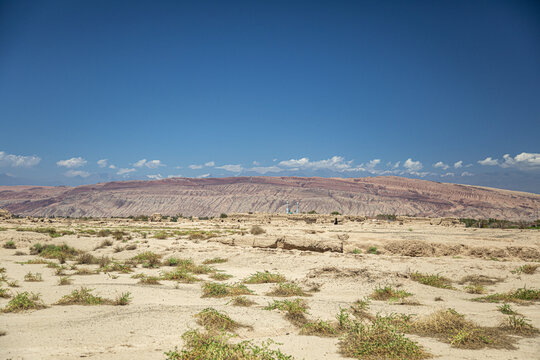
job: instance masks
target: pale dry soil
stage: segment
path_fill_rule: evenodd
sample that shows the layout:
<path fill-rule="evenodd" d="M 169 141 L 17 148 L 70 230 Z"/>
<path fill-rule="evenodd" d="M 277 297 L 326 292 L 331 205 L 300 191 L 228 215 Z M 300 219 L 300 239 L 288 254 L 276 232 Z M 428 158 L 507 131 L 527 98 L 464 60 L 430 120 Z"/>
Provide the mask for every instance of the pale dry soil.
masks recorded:
<path fill-rule="evenodd" d="M 297 359 L 343 359 L 337 348 L 338 339 L 303 335 L 277 311 L 269 311 L 262 309 L 275 298 L 263 295 L 274 286 L 270 284 L 247 285 L 255 294 L 248 297 L 257 304 L 251 307 L 237 307 L 227 304 L 229 298 L 201 298 L 201 283 L 177 284 L 173 281 L 161 281 L 161 285 L 142 285 L 129 274 L 118 273 L 87 275 L 72 275 L 73 285 L 59 286 L 55 270 L 43 264 L 19 264 L 39 256 L 28 254 L 32 244 L 66 244 L 99 257 L 105 255 L 120 260 L 128 259 L 144 251 L 152 251 L 167 257 L 192 258 L 198 265 L 208 258 L 221 257 L 229 260 L 212 266 L 234 276 L 225 283 L 235 283 L 258 271 L 278 272 L 306 289 L 318 284 L 320 290 L 305 298 L 310 307 L 309 318 L 332 320 L 341 308 L 347 309 L 355 301 L 370 295 L 377 286 L 393 285 L 414 294 L 419 306 L 393 304 L 386 301 L 372 301 L 369 312 L 373 314 L 405 313 L 421 316 L 439 309 L 452 308 L 483 326 L 497 326 L 504 317 L 496 308 L 500 304 L 472 302 L 472 298 L 480 296 L 466 293 L 457 281 L 464 276 L 474 274 L 500 278 L 502 282 L 487 286 L 487 294 L 512 290 L 521 287 L 540 288 L 540 269 L 533 275 L 511 273 L 516 267 L 540 260 L 511 257 L 498 258 L 461 255 L 411 257 L 391 254 L 383 247 L 390 242 L 420 241 L 450 245 L 478 246 L 493 249 L 514 246 L 540 250 L 540 232 L 533 230 L 468 229 L 461 226 L 444 226 L 430 225 L 429 221 L 407 221 L 403 224 L 374 221 L 308 224 L 302 221 L 274 221 L 268 216 L 260 219 L 195 221 L 183 219 L 176 223 L 153 223 L 122 220 L 96 221 L 55 220 L 51 223 L 32 222 L 28 220 L 0 220 L 0 245 L 9 240 L 15 241 L 16 249 L 0 248 L 0 267 L 4 267 L 7 278 L 18 281 L 20 288 L 9 288 L 13 294 L 24 291 L 40 293 L 48 309 L 15 313 L 0 313 L 0 330 L 7 334 L 0 337 L 0 359 L 70 359 L 82 357 L 96 359 L 165 359 L 164 352 L 183 345 L 181 335 L 187 330 L 200 328 L 192 316 L 208 306 L 224 311 L 237 321 L 250 326 L 238 329 L 239 340 L 253 339 L 257 343 L 267 339 L 275 340 L 281 350 Z M 540 337 L 518 337 L 516 350 L 489 349 L 469 350 L 458 349 L 432 338 L 409 335 L 437 359 L 540 359 Z M 131 292 L 132 302 L 126 306 L 63 306 L 53 305 L 59 298 L 82 286 L 92 288 L 97 295 L 110 298 L 124 292 Z M 257 247 L 253 244 L 271 244 L 280 237 L 331 242 L 343 238 L 343 252 L 320 252 Z M 61 229 L 122 229 L 133 237 L 126 241 L 80 234 L 52 238 L 46 234 L 16 231 L 17 227 L 46 227 Z M 415 271 L 432 274 L 439 273 L 455 281 L 456 290 L 434 288 L 412 281 L 408 276 Z M 210 239 L 191 239 L 186 235 L 172 235 L 166 239 L 155 239 L 151 235 L 160 230 L 214 230 L 218 236 Z M 528 305 L 511 305 L 540 329 L 540 304 L 536 302 Z M 42 273 L 43 282 L 24 282 L 24 275 L 30 271 Z M 174 268 L 145 269 L 139 265 L 133 273 L 157 274 Z M 267 233 L 255 236 L 248 232 L 253 224 L 259 224 Z M 114 252 L 113 247 L 137 244 L 137 249 Z M 94 250 L 104 239 L 111 239 L 115 245 Z M 380 254 L 369 254 L 366 250 L 373 245 L 378 248 Z M 0 298 L 0 309 L 10 300 Z M 208 275 L 195 275 L 209 281 Z M 26 255 L 14 255 L 17 250 Z M 97 265 L 83 266 L 97 269 Z M 141 231 L 148 234 L 144 239 Z"/>

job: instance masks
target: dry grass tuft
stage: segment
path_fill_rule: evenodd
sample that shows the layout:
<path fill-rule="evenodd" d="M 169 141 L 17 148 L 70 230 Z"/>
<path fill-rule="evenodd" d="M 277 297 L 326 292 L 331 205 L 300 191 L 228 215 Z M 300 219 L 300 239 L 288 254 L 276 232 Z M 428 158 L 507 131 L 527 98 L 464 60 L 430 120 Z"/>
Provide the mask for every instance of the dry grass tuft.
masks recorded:
<path fill-rule="evenodd" d="M 278 283 L 285 282 L 286 278 L 282 275 L 277 273 L 271 273 L 267 271 L 263 271 L 265 272 L 258 272 L 249 276 L 249 277 L 243 280 L 244 283 L 250 284 L 273 283 Z"/>
<path fill-rule="evenodd" d="M 417 272 L 411 274 L 411 279 L 422 284 L 434 287 L 448 289 L 453 289 L 451 280 L 438 274 L 424 274 Z"/>
<path fill-rule="evenodd" d="M 204 327 L 209 331 L 233 331 L 242 325 L 233 320 L 226 314 L 218 311 L 212 308 L 207 308 L 195 315 L 198 324 Z"/>
<path fill-rule="evenodd" d="M 203 283 L 202 290 L 202 297 L 223 297 L 243 295 L 249 295 L 254 293 L 243 284 L 233 284 L 233 285 L 218 283 L 211 282 Z"/>
<path fill-rule="evenodd" d="M 203 260 L 203 264 L 211 264 L 224 263 L 228 261 L 229 260 L 225 258 L 215 257 L 215 258 Z"/>
<path fill-rule="evenodd" d="M 307 293 L 301 288 L 297 285 L 292 283 L 278 283 L 271 291 L 266 294 L 268 296 L 288 297 L 293 296 L 312 296 L 311 294 Z"/>
<path fill-rule="evenodd" d="M 257 304 L 256 303 L 245 296 L 236 296 L 227 303 L 227 304 L 231 304 L 234 306 L 238 306 L 249 307 L 255 304 Z"/>
<path fill-rule="evenodd" d="M 370 296 L 371 299 L 376 300 L 380 300 L 387 301 L 385 300 L 401 302 L 406 297 L 412 296 L 412 294 L 407 292 L 404 290 L 400 290 L 396 289 L 391 286 L 386 286 L 384 287 L 377 287 L 374 291 Z"/>
<path fill-rule="evenodd" d="M 284 354 L 279 350 L 272 350 L 269 346 L 273 343 L 270 339 L 259 346 L 248 341 L 232 344 L 228 342 L 230 335 L 222 333 L 210 332 L 204 333 L 194 330 L 183 333 L 182 338 L 185 344 L 183 350 L 180 351 L 176 348 L 165 353 L 167 360 L 200 360 L 204 359 L 221 360 L 292 360 L 292 357 Z"/>
<path fill-rule="evenodd" d="M 513 340 L 498 329 L 482 327 L 466 319 L 464 315 L 460 314 L 452 309 L 447 309 L 438 311 L 415 321 L 409 326 L 408 331 L 423 336 L 433 337 L 445 342 L 450 343 L 453 347 L 469 349 L 496 348 L 514 349 Z"/>
<path fill-rule="evenodd" d="M 253 235 L 258 235 L 266 233 L 266 231 L 261 227 L 257 225 L 255 225 L 251 227 L 250 232 Z"/>

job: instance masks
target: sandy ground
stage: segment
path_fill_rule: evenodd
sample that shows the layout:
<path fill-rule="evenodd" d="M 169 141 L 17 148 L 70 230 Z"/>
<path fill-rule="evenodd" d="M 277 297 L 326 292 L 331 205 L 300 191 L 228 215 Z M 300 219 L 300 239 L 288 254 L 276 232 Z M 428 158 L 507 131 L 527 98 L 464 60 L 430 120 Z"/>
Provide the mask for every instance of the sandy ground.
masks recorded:
<path fill-rule="evenodd" d="M 72 275 L 73 285 L 59 286 L 55 270 L 43 264 L 19 264 L 39 257 L 29 254 L 29 247 L 36 243 L 66 244 L 99 257 L 105 255 L 124 261 L 144 251 L 152 251 L 167 257 L 192 258 L 198 265 L 208 258 L 223 257 L 229 261 L 212 266 L 234 276 L 226 283 L 235 283 L 258 271 L 278 272 L 306 289 L 317 283 L 321 290 L 305 298 L 310 307 L 309 319 L 333 320 L 341 308 L 347 308 L 355 301 L 370 295 L 377 286 L 392 285 L 410 291 L 421 305 L 400 305 L 382 301 L 372 301 L 369 310 L 372 314 L 404 313 L 419 316 L 444 308 L 453 308 L 481 326 L 497 326 L 505 316 L 496 309 L 499 304 L 470 301 L 478 295 L 466 293 L 457 280 L 472 274 L 501 278 L 502 282 L 487 286 L 487 294 L 512 290 L 521 287 L 540 288 L 540 268 L 532 275 L 511 273 L 518 266 L 540 260 L 536 255 L 540 249 L 540 231 L 531 230 L 470 229 L 457 225 L 432 225 L 429 220 L 406 220 L 401 226 L 398 222 L 346 221 L 338 225 L 327 222 L 310 224 L 266 216 L 204 221 L 189 221 L 148 223 L 123 220 L 96 221 L 54 220 L 51 224 L 15 219 L 0 221 L 0 245 L 12 239 L 17 249 L 0 248 L 0 264 L 9 280 L 17 280 L 20 287 L 10 289 L 13 294 L 24 291 L 40 293 L 48 309 L 16 313 L 0 313 L 0 330 L 7 333 L 0 337 L 0 359 L 70 359 L 83 357 L 95 359 L 165 359 L 164 352 L 183 345 L 181 335 L 187 330 L 200 328 L 193 315 L 208 307 L 224 311 L 237 321 L 252 327 L 238 330 L 239 339 L 259 341 L 272 339 L 281 345 L 274 345 L 297 359 L 342 359 L 337 346 L 339 339 L 303 335 L 277 311 L 262 309 L 275 298 L 263 295 L 274 286 L 270 284 L 247 285 L 255 294 L 248 297 L 257 303 L 251 307 L 237 307 L 227 304 L 229 298 L 201 298 L 201 283 L 177 284 L 172 281 L 161 281 L 161 285 L 143 285 L 131 276 L 135 273 L 158 274 L 173 268 L 146 269 L 139 265 L 132 274 L 117 273 L 88 275 Z M 438 359 L 540 359 L 540 337 L 518 337 L 515 350 L 493 349 L 471 350 L 456 349 L 433 338 L 408 335 Z M 132 302 L 126 306 L 65 306 L 53 305 L 59 298 L 82 286 L 93 288 L 95 294 L 110 298 L 124 292 L 131 292 Z M 21 227 L 46 227 L 76 231 L 87 229 L 120 229 L 130 234 L 131 239 L 125 241 L 77 233 L 56 238 L 30 231 L 15 231 Z M 413 257 L 391 250 L 396 243 L 414 243 L 427 247 L 438 243 L 453 249 L 474 247 L 491 250 L 487 252 L 448 251 L 446 255 L 423 256 L 421 251 Z M 416 271 L 441 274 L 455 281 L 456 290 L 441 289 L 420 284 L 411 280 L 409 274 Z M 286 238 L 297 244 L 341 243 L 342 251 L 322 252 L 273 248 L 276 240 Z M 174 235 L 166 239 L 152 238 L 159 230 L 214 230 L 218 236 L 207 240 L 190 239 L 189 235 Z M 540 329 L 540 302 L 527 305 L 511 305 Z M 29 272 L 42 273 L 43 282 L 26 282 L 23 277 Z M 255 236 L 248 231 L 254 223 L 260 225 L 267 233 Z M 115 252 L 114 247 L 135 244 L 137 249 Z M 104 239 L 112 240 L 114 245 L 94 250 Z M 369 254 L 366 250 L 373 245 L 380 254 Z M 508 247 L 523 249 L 519 253 L 507 251 Z M 10 301 L 0 298 L 0 309 Z M 207 275 L 196 275 L 205 280 L 210 280 Z M 83 266 L 98 269 L 97 265 Z"/>

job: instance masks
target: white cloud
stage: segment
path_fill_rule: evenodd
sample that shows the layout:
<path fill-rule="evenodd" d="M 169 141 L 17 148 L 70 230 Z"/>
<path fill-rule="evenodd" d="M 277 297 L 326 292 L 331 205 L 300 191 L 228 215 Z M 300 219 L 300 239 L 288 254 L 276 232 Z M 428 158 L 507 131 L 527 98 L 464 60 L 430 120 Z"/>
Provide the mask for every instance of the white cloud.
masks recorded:
<path fill-rule="evenodd" d="M 116 169 L 116 166 L 112 164 L 108 166 L 110 167 L 108 168 L 112 169 Z"/>
<path fill-rule="evenodd" d="M 442 168 L 440 169 L 446 170 L 450 167 L 449 166 L 441 161 L 440 161 L 436 163 L 432 166 L 436 168 Z"/>
<path fill-rule="evenodd" d="M 448 172 L 439 176 L 444 177 L 452 177 L 456 175 L 452 172 Z"/>
<path fill-rule="evenodd" d="M 136 169 L 130 168 L 121 168 L 117 171 L 117 175 L 125 175 L 136 171 Z"/>
<path fill-rule="evenodd" d="M 460 160 L 460 161 L 455 162 L 453 166 L 455 169 L 462 168 L 463 166 L 463 161 Z"/>
<path fill-rule="evenodd" d="M 466 176 L 471 176 L 475 175 L 469 172 L 465 171 L 466 172 L 462 172 L 461 175 L 461 176 L 465 177 Z"/>
<path fill-rule="evenodd" d="M 213 161 L 209 161 L 211 162 L 206 162 L 204 165 L 208 167 L 212 167 L 215 166 L 215 162 Z"/>
<path fill-rule="evenodd" d="M 276 173 L 284 171 L 285 170 L 277 166 L 269 166 L 267 167 L 254 167 L 247 170 L 255 172 L 262 174 L 271 173 Z"/>
<path fill-rule="evenodd" d="M 37 156 L 24 156 L 18 155 L 8 154 L 3 151 L 0 151 L 0 166 L 4 165 L 8 166 L 17 167 L 30 167 L 38 164 L 41 160 L 41 158 Z"/>
<path fill-rule="evenodd" d="M 392 168 L 395 169 L 399 168 L 400 164 L 400 161 L 397 161 L 396 163 L 392 165 Z"/>
<path fill-rule="evenodd" d="M 167 179 L 168 178 L 180 178 L 184 176 L 181 174 L 177 174 L 175 175 L 168 175 Z"/>
<path fill-rule="evenodd" d="M 349 170 L 352 168 L 351 161 L 345 161 L 344 157 L 338 156 L 333 156 L 332 158 L 324 160 L 315 161 L 311 161 L 306 157 L 298 159 L 292 159 L 284 161 L 281 161 L 278 165 L 287 167 L 305 169 L 319 170 L 323 169 L 336 171 L 340 172 Z M 375 165 L 381 160 L 375 159 Z"/>
<path fill-rule="evenodd" d="M 208 173 L 207 174 L 203 174 L 196 177 L 198 178 L 206 178 L 210 176 L 210 174 Z"/>
<path fill-rule="evenodd" d="M 215 168 L 220 169 L 222 169 L 231 172 L 241 172 L 243 169 L 242 165 L 236 164 L 237 165 L 231 164 L 227 165 L 225 165 L 217 167 Z"/>
<path fill-rule="evenodd" d="M 258 166 L 261 164 L 257 161 L 253 161 L 252 163 L 254 166 Z"/>
<path fill-rule="evenodd" d="M 97 165 L 101 168 L 107 167 L 108 163 L 108 159 L 102 159 L 97 161 Z"/>
<path fill-rule="evenodd" d="M 379 159 L 374 159 L 370 161 L 366 164 L 366 168 L 370 169 L 374 169 L 376 165 L 377 165 L 382 161 Z"/>
<path fill-rule="evenodd" d="M 488 157 L 483 160 L 479 160 L 478 162 L 480 165 L 489 166 L 493 166 L 498 165 L 498 159 L 493 159 L 490 157 Z"/>
<path fill-rule="evenodd" d="M 64 175 L 68 177 L 75 177 L 79 176 L 80 177 L 85 178 L 91 175 L 89 172 L 78 170 L 68 170 Z"/>
<path fill-rule="evenodd" d="M 508 153 L 503 156 L 504 161 L 500 166 L 504 168 L 511 167 L 515 167 L 521 169 L 533 169 L 540 168 L 540 153 L 528 153 L 522 152 L 522 153 L 515 156 L 516 157 L 511 157 Z"/>
<path fill-rule="evenodd" d="M 84 158 L 80 157 L 73 158 L 65 160 L 61 160 L 57 162 L 57 166 L 60 166 L 68 168 L 75 168 L 84 166 L 87 162 Z"/>
<path fill-rule="evenodd" d="M 203 167 L 203 165 L 191 164 L 193 165 L 189 165 L 189 168 L 195 170 L 204 168 Z"/>
<path fill-rule="evenodd" d="M 409 170 L 407 171 L 414 172 L 415 172 L 423 168 L 423 166 L 421 162 L 419 161 L 414 161 L 410 158 L 409 158 L 404 162 L 403 166 Z"/>
<path fill-rule="evenodd" d="M 146 159 L 142 159 L 133 164 L 133 166 L 138 167 L 142 167 L 144 166 L 148 168 L 153 169 L 157 168 L 161 166 L 165 166 L 166 165 L 162 164 L 160 160 L 153 160 L 147 161 Z"/>
<path fill-rule="evenodd" d="M 150 175 L 147 175 L 147 177 L 154 180 L 158 180 L 162 179 L 162 178 L 161 174 L 154 174 Z"/>

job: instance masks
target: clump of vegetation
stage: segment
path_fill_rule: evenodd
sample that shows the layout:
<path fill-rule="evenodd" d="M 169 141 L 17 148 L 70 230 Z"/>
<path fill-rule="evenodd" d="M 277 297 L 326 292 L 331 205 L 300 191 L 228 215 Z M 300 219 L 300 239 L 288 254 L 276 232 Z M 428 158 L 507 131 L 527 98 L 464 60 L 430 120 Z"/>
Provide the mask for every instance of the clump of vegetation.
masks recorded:
<path fill-rule="evenodd" d="M 422 284 L 434 287 L 448 289 L 453 289 L 451 280 L 438 274 L 424 274 L 417 272 L 411 274 L 411 279 Z"/>
<path fill-rule="evenodd" d="M 39 243 L 35 243 L 30 249 L 30 255 L 40 255 L 41 257 L 60 260 L 60 262 L 64 262 L 67 260 L 75 258 L 80 252 L 77 250 L 65 244 L 59 245 L 55 245 L 51 244 L 44 246 Z"/>
<path fill-rule="evenodd" d="M 328 321 L 319 320 L 315 321 L 311 321 L 307 322 L 303 325 L 301 329 L 300 334 L 305 335 L 314 335 L 324 337 L 334 337 L 339 336 L 340 333 L 336 323 Z"/>
<path fill-rule="evenodd" d="M 36 310 L 46 308 L 46 306 L 41 299 L 40 294 L 25 292 L 21 292 L 23 293 L 18 293 L 11 299 L 3 310 L 3 312 L 17 312 L 29 310 Z"/>
<path fill-rule="evenodd" d="M 35 273 L 29 272 L 24 276 L 24 280 L 28 282 L 39 282 L 43 281 L 42 276 L 40 273 Z"/>
<path fill-rule="evenodd" d="M 414 341 L 408 338 L 400 331 L 385 317 L 376 317 L 371 323 L 367 324 L 357 321 L 353 321 L 348 324 L 344 335 L 340 338 L 339 345 L 340 351 L 343 355 L 360 359 L 399 359 L 416 360 L 430 357 L 430 355 Z"/>
<path fill-rule="evenodd" d="M 248 307 L 253 305 L 256 304 L 256 303 L 245 296 L 237 296 L 233 298 L 226 304 L 231 304 L 234 306 L 239 306 Z"/>
<path fill-rule="evenodd" d="M 124 238 L 124 236 L 128 235 L 127 233 L 119 230 L 115 230 L 117 231 L 112 232 L 112 235 L 115 240 L 123 240 Z M 109 243 L 112 245 L 112 242 Z M 106 245 L 109 246 L 111 245 Z"/>
<path fill-rule="evenodd" d="M 16 249 L 16 245 L 14 241 L 10 240 L 6 242 L 3 245 L 4 248 L 7 249 Z"/>
<path fill-rule="evenodd" d="M 113 242 L 109 239 L 104 239 L 97 247 L 96 246 L 94 250 L 96 250 L 111 246 L 113 245 Z"/>
<path fill-rule="evenodd" d="M 254 293 L 243 284 L 235 284 L 231 285 L 227 284 L 209 282 L 202 285 L 202 297 L 222 297 L 242 295 L 249 295 Z"/>
<path fill-rule="evenodd" d="M 372 300 L 380 300 L 387 301 L 385 300 L 395 301 L 399 301 L 404 298 L 411 296 L 413 295 L 403 290 L 399 290 L 387 285 L 388 286 L 382 287 L 377 287 L 374 291 L 370 296 Z"/>
<path fill-rule="evenodd" d="M 514 315 L 507 316 L 500 326 L 502 330 L 515 334 L 525 336 L 532 336 L 539 333 L 539 330 L 532 325 L 529 320 L 522 316 Z"/>
<path fill-rule="evenodd" d="M 178 282 L 187 283 L 193 283 L 199 281 L 200 281 L 200 279 L 192 275 L 192 274 L 185 270 L 181 268 L 178 268 L 173 271 L 169 272 L 165 272 L 161 274 L 161 279 L 166 280 L 173 280 Z"/>
<path fill-rule="evenodd" d="M 537 268 L 540 267 L 540 264 L 526 264 L 519 267 L 512 271 L 512 273 L 517 274 L 533 274 L 535 273 Z"/>
<path fill-rule="evenodd" d="M 70 277 L 66 276 L 62 277 L 61 277 L 58 282 L 58 285 L 62 286 L 65 285 L 71 285 L 72 283 L 72 279 Z"/>
<path fill-rule="evenodd" d="M 540 290 L 536 289 L 519 288 L 515 290 L 505 293 L 498 293 L 478 298 L 473 299 L 473 301 L 486 302 L 497 303 L 502 301 L 505 302 L 523 303 L 530 302 L 540 301 Z"/>
<path fill-rule="evenodd" d="M 538 229 L 540 226 L 540 220 L 532 221 L 516 221 L 502 220 L 491 218 L 486 220 L 486 219 L 461 218 L 460 222 L 465 224 L 466 227 L 485 228 L 490 228 L 513 229 Z"/>
<path fill-rule="evenodd" d="M 248 341 L 232 344 L 228 342 L 229 336 L 223 333 L 210 332 L 204 333 L 194 330 L 183 333 L 182 338 L 185 344 L 183 350 L 180 351 L 176 348 L 165 353 L 167 360 L 194 360 L 199 359 L 228 360 L 232 359 L 239 360 L 292 360 L 292 357 L 284 354 L 279 350 L 274 350 L 270 349 L 271 341 L 263 342 L 260 347 Z"/>
<path fill-rule="evenodd" d="M 68 230 L 58 230 L 54 228 L 50 227 L 47 227 L 43 228 L 18 228 L 15 230 L 22 232 L 35 232 L 44 234 L 48 234 L 51 238 L 55 238 L 60 237 L 64 235 L 71 235 L 76 234 L 72 231 Z"/>
<path fill-rule="evenodd" d="M 155 276 L 148 276 L 144 275 L 140 277 L 139 283 L 145 285 L 161 285 L 160 281 L 159 283 L 160 278 Z"/>
<path fill-rule="evenodd" d="M 395 221 L 397 220 L 397 216 L 394 214 L 378 214 L 377 216 L 376 214 L 376 219 L 379 220 Z"/>
<path fill-rule="evenodd" d="M 197 323 L 205 328 L 210 331 L 233 331 L 242 325 L 233 320 L 226 314 L 218 311 L 212 308 L 207 308 L 195 315 Z"/>
<path fill-rule="evenodd" d="M 333 216 L 339 215 L 343 215 L 341 213 L 337 211 L 334 211 L 329 214 L 331 215 L 335 215 Z"/>
<path fill-rule="evenodd" d="M 169 266 L 177 266 L 179 264 L 180 260 L 180 259 L 174 257 L 170 257 L 164 261 L 164 265 Z"/>
<path fill-rule="evenodd" d="M 129 292 L 126 292 L 119 294 L 114 301 L 114 305 L 120 306 L 124 306 L 129 304 L 131 301 L 131 293 Z"/>
<path fill-rule="evenodd" d="M 376 255 L 380 253 L 379 252 L 377 248 L 378 247 L 372 246 L 370 246 L 367 251 L 367 253 L 374 254 Z"/>
<path fill-rule="evenodd" d="M 93 289 L 90 289 L 85 287 L 81 287 L 80 289 L 73 290 L 72 293 L 64 296 L 55 304 L 60 305 L 100 305 L 105 304 L 109 301 L 101 297 L 92 294 Z"/>
<path fill-rule="evenodd" d="M 220 216 L 221 219 L 227 218 L 229 216 L 225 213 L 221 213 Z"/>
<path fill-rule="evenodd" d="M 260 235 L 266 233 L 266 231 L 261 227 L 257 225 L 253 225 L 250 230 L 250 233 L 253 235 Z"/>
<path fill-rule="evenodd" d="M 77 275 L 92 275 L 99 274 L 99 270 L 95 270 L 85 267 L 81 267 L 77 269 L 74 274 Z"/>
<path fill-rule="evenodd" d="M 467 293 L 474 294 L 484 294 L 485 292 L 485 288 L 483 285 L 479 284 L 472 284 L 464 287 L 464 288 Z"/>
<path fill-rule="evenodd" d="M 445 342 L 449 343 L 454 347 L 472 349 L 479 349 L 487 347 L 499 348 L 503 347 L 512 348 L 511 339 L 499 330 L 495 329 L 482 327 L 466 319 L 464 315 L 460 314 L 452 309 L 447 309 L 438 311 L 413 322 L 407 330 L 411 332 L 423 336 L 433 337 Z"/>
<path fill-rule="evenodd" d="M 218 281 L 222 281 L 227 280 L 233 277 L 232 275 L 224 273 L 219 272 L 215 272 L 215 273 L 210 274 L 210 278 L 211 278 Z"/>
<path fill-rule="evenodd" d="M 278 273 L 271 273 L 267 271 L 263 271 L 265 272 L 255 272 L 257 273 L 251 275 L 247 278 L 242 281 L 245 283 L 250 284 L 273 283 L 278 283 L 285 282 L 286 278 L 282 275 Z"/>
<path fill-rule="evenodd" d="M 211 264 L 224 263 L 228 261 L 228 259 L 219 257 L 215 257 L 215 258 L 203 260 L 203 264 Z"/>
<path fill-rule="evenodd" d="M 132 259 L 135 263 L 142 264 L 143 267 L 148 268 L 158 268 L 161 262 L 160 260 L 161 256 L 150 251 L 146 251 L 135 256 Z"/>
<path fill-rule="evenodd" d="M 518 315 L 518 313 L 513 309 L 512 308 L 510 304 L 503 303 L 505 304 L 502 305 L 497 307 L 498 310 L 502 313 L 506 315 Z"/>
<path fill-rule="evenodd" d="M 124 264 L 114 261 L 112 261 L 102 268 L 102 271 L 106 273 L 114 271 L 124 273 L 129 273 L 133 271 L 130 265 L 128 264 Z"/>
<path fill-rule="evenodd" d="M 167 239 L 169 235 L 168 234 L 168 233 L 164 231 L 160 231 L 154 234 L 154 236 L 155 239 Z"/>
<path fill-rule="evenodd" d="M 278 283 L 271 291 L 266 294 L 268 296 L 288 297 L 293 296 L 312 296 L 307 293 L 301 288 L 297 285 L 293 283 Z"/>
<path fill-rule="evenodd" d="M 76 260 L 77 264 L 84 264 L 88 265 L 93 264 L 97 264 L 98 260 L 96 257 L 91 254 L 87 253 L 83 253 L 79 255 Z"/>
<path fill-rule="evenodd" d="M 73 290 L 72 293 L 64 296 L 59 300 L 57 301 L 56 305 L 127 305 L 130 301 L 130 292 L 120 294 L 115 300 L 108 299 L 92 294 L 93 289 L 90 289 L 85 287 L 81 287 L 80 289 Z"/>
<path fill-rule="evenodd" d="M 307 320 L 305 316 L 307 313 L 308 306 L 306 302 L 302 299 L 294 299 L 290 300 L 275 300 L 263 309 L 268 310 L 276 310 L 284 311 L 288 320 L 295 325 L 300 327 L 307 323 Z"/>
<path fill-rule="evenodd" d="M 110 231 L 112 230 L 106 229 L 102 229 L 98 231 L 97 236 L 100 237 L 105 237 L 110 236 L 112 232 Z"/>
<path fill-rule="evenodd" d="M 0 288 L 0 298 L 9 298 L 11 297 L 11 293 L 9 289 Z"/>
<path fill-rule="evenodd" d="M 468 275 L 464 277 L 459 281 L 459 284 L 465 284 L 467 283 L 473 285 L 492 285 L 502 281 L 504 280 L 500 278 L 489 277 L 484 275 Z"/>

